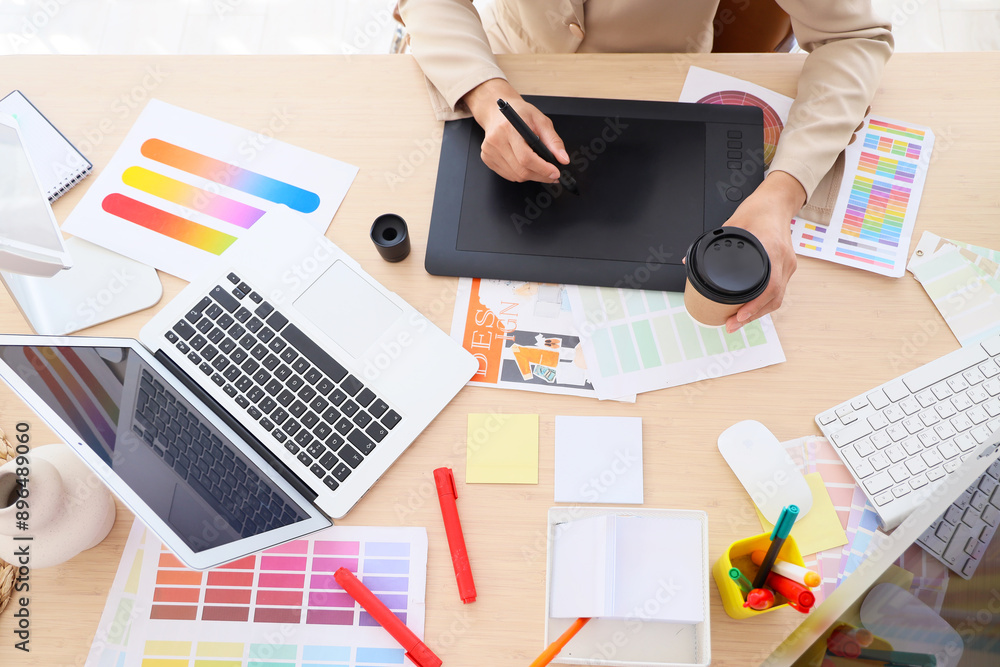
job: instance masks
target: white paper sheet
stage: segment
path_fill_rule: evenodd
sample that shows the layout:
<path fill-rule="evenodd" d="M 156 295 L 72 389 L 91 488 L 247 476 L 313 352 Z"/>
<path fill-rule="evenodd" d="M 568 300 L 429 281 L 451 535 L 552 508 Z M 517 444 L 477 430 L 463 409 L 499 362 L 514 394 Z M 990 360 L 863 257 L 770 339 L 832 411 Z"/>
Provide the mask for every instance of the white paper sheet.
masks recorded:
<path fill-rule="evenodd" d="M 641 504 L 643 500 L 642 447 L 642 419 L 634 417 L 555 416 L 555 502 L 630 504 Z"/>
<path fill-rule="evenodd" d="M 209 117 L 152 98 L 147 105 L 112 158 L 62 226 L 64 231 L 190 281 L 194 279 L 241 237 L 265 212 L 285 207 L 298 212 L 324 234 L 358 171 L 357 167 Z"/>
<path fill-rule="evenodd" d="M 746 371 L 786 361 L 769 315 L 754 321 L 729 335 L 723 327 L 705 327 L 695 322 L 685 311 L 682 293 L 572 286 L 567 288 L 573 314 L 583 341 L 583 349 L 592 382 L 598 397 L 603 398 L 655 390 Z"/>

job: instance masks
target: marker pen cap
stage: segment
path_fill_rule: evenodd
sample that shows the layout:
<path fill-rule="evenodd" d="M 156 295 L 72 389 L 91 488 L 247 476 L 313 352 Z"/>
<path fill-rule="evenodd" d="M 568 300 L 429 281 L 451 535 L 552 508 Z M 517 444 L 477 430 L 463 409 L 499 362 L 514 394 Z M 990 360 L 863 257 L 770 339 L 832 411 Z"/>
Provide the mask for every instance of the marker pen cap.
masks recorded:
<path fill-rule="evenodd" d="M 389 213 L 381 215 L 375 219 L 370 232 L 371 238 L 382 258 L 390 262 L 397 262 L 406 258 L 410 251 L 410 242 L 406 222 L 401 216 Z"/>
<path fill-rule="evenodd" d="M 691 316 L 702 324 L 719 327 L 744 304 L 758 297 L 767 287 L 770 277 L 771 265 L 766 251 L 758 239 L 748 231 L 737 227 L 727 226 L 706 232 L 696 239 L 688 249 L 685 262 L 687 278 L 684 295 L 685 306 Z"/>

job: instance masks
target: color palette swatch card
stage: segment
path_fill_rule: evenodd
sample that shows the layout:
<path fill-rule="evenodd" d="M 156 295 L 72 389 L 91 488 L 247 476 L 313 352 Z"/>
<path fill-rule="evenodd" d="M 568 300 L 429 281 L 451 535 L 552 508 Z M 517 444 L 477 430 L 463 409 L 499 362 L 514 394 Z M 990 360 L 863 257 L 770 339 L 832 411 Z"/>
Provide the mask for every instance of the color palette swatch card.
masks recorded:
<path fill-rule="evenodd" d="M 960 343 L 968 346 L 1000 332 L 1000 266 L 995 251 L 944 238 L 924 231 L 906 267 L 923 287 Z"/>
<path fill-rule="evenodd" d="M 305 666 L 320 664 L 374 667 L 402 666 L 404 649 L 334 581 L 333 572 L 342 565 L 353 571 L 419 638 L 424 634 L 427 540 L 424 528 L 389 528 L 336 526 L 204 572 L 187 569 L 149 532 L 142 542 L 139 567 L 125 652 L 117 655 L 118 662 L 107 662 L 103 651 L 91 665 L 161 667 Z M 118 592 L 119 578 L 126 589 L 137 577 L 118 577 L 105 612 L 107 617 Z M 135 567 L 136 556 L 123 560 L 119 571 Z M 102 639 L 100 629 L 95 645 Z"/>
<path fill-rule="evenodd" d="M 356 167 L 281 141 L 271 135 L 253 132 L 152 98 L 146 106 L 108 164 L 63 225 L 64 231 L 190 281 L 234 244 L 244 232 L 269 211 L 281 208 L 294 210 L 321 232 L 325 232 L 357 173 Z"/>
<path fill-rule="evenodd" d="M 764 166 L 769 167 L 776 151 L 778 141 L 792 105 L 793 99 L 747 81 L 709 70 L 692 66 L 688 72 L 678 102 L 754 106 L 762 109 L 764 133 Z"/>
<path fill-rule="evenodd" d="M 904 273 L 909 246 L 934 144 L 934 133 L 930 128 L 901 122 L 874 114 L 867 116 L 854 141 L 845 149 L 845 170 L 830 224 L 796 220 L 793 226 L 793 244 L 797 253 L 893 277 L 900 277 Z"/>
<path fill-rule="evenodd" d="M 755 369 L 786 361 L 770 316 L 751 322 L 730 335 L 724 328 L 702 326 L 687 314 L 681 293 L 580 286 L 568 286 L 567 291 L 577 328 L 581 334 L 588 373 L 598 397 L 603 399 L 666 388 Z"/>

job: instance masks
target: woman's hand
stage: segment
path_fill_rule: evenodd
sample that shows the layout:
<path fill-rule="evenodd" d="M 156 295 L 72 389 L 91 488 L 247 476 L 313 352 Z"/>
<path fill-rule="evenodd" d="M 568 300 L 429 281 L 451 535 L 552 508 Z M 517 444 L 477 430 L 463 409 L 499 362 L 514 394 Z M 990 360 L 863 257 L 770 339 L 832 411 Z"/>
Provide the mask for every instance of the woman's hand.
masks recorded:
<path fill-rule="evenodd" d="M 508 82 L 502 79 L 491 79 L 481 84 L 465 95 L 463 99 L 485 132 L 481 155 L 483 161 L 488 167 L 507 180 L 518 182 L 535 181 L 550 183 L 557 182 L 560 176 L 559 169 L 545 161 L 533 151 L 497 107 L 497 99 L 502 98 L 511 105 L 518 114 L 549 149 L 561 164 L 569 164 L 569 157 L 549 118 L 532 105 L 524 100 Z"/>
<path fill-rule="evenodd" d="M 744 228 L 760 240 L 768 254 L 771 262 L 771 273 L 768 286 L 760 296 L 744 305 L 726 323 L 727 332 L 732 333 L 748 323 L 778 309 L 782 303 L 788 281 L 796 269 L 797 262 L 791 240 L 790 222 L 805 202 L 806 194 L 799 181 L 784 171 L 773 171 L 764 181 L 738 208 L 733 216 L 724 224 Z"/>

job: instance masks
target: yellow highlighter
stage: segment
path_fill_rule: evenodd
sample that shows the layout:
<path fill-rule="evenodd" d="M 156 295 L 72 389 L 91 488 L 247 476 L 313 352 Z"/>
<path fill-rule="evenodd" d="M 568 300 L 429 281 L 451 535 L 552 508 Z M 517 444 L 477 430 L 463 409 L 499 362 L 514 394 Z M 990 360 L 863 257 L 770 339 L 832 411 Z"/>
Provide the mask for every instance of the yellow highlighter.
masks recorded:
<path fill-rule="evenodd" d="M 821 582 L 820 575 L 814 571 L 790 562 L 779 559 L 776 559 L 772 567 L 773 572 L 810 588 L 815 588 L 819 586 Z M 763 550 L 756 550 L 751 553 L 751 558 L 754 564 L 759 565 L 763 562 L 766 552 Z"/>

